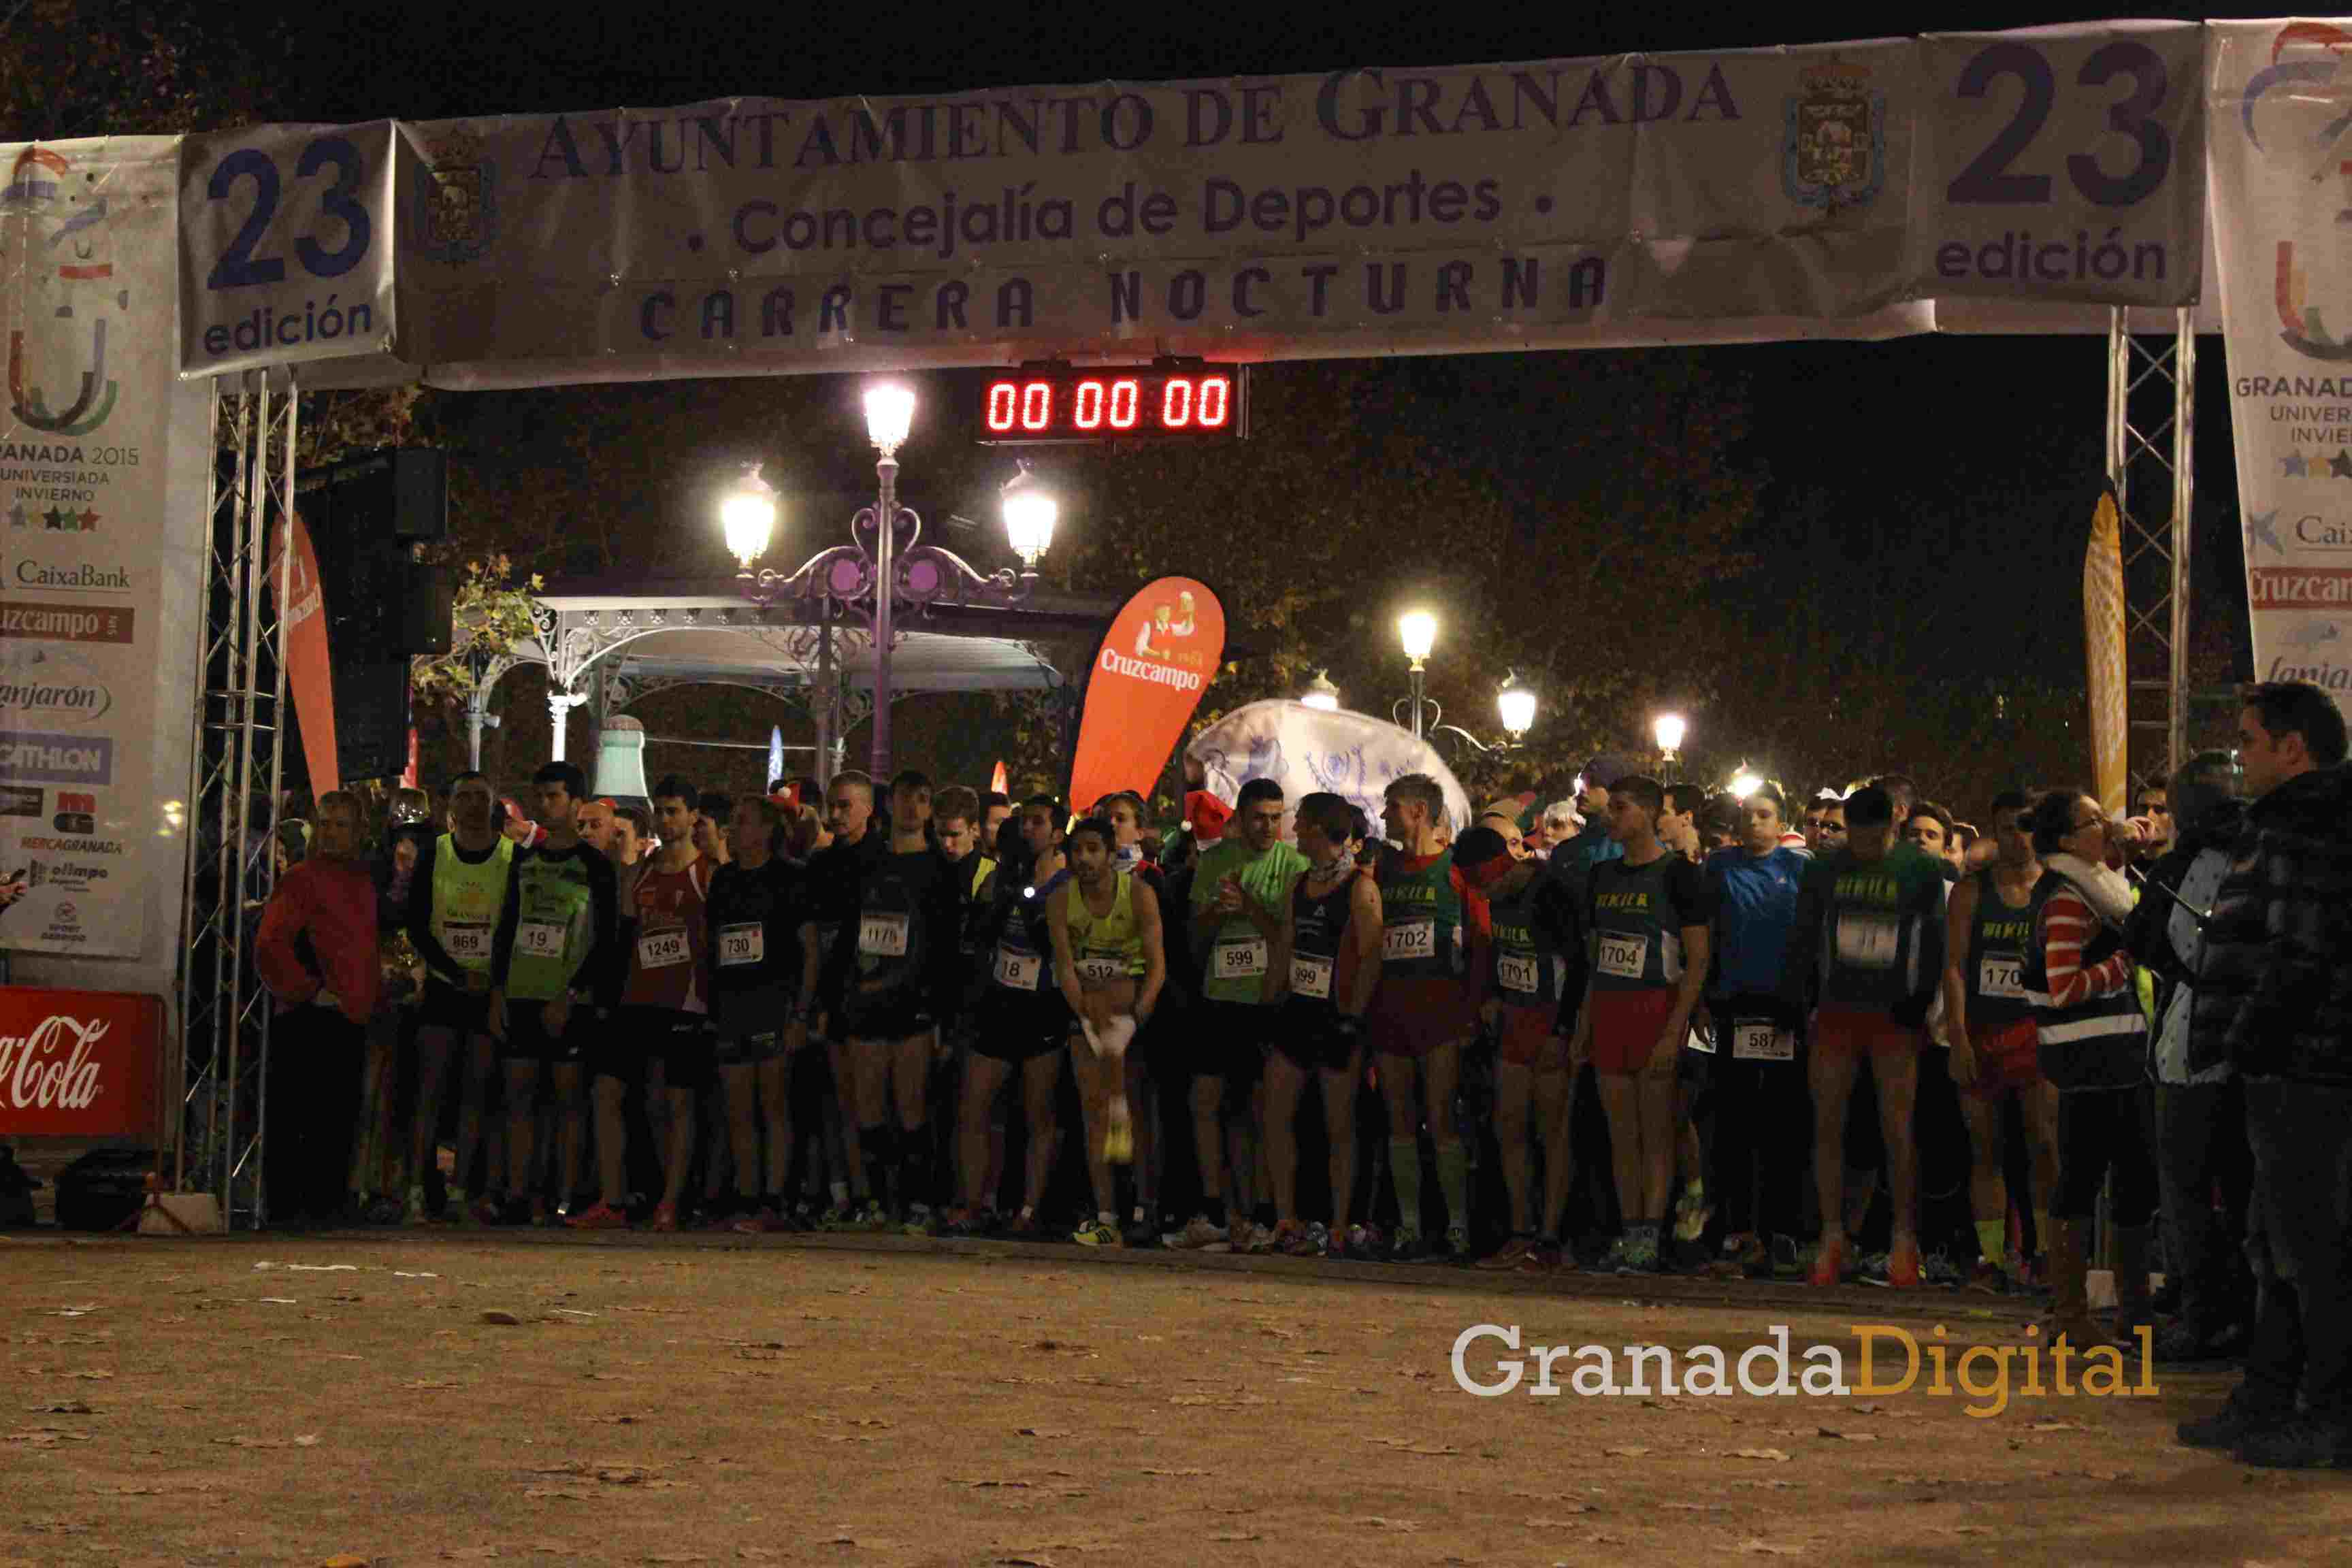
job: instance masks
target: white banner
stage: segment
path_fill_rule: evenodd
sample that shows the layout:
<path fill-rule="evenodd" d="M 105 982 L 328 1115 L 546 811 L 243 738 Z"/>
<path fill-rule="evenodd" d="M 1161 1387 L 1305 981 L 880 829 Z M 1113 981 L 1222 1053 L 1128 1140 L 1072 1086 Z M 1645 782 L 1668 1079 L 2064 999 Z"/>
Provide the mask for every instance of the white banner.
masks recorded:
<path fill-rule="evenodd" d="M 180 368 L 193 374 L 377 353 L 393 343 L 393 124 L 382 121 L 348 128 L 268 126 L 184 140 L 176 201 L 182 237 Z"/>
<path fill-rule="evenodd" d="M 1297 701 L 1276 699 L 1244 704 L 1202 730 L 1185 749 L 1185 756 L 1202 764 L 1207 789 L 1231 805 L 1244 784 L 1260 777 L 1275 779 L 1284 790 L 1287 832 L 1290 814 L 1308 793 L 1336 794 L 1364 811 L 1379 837 L 1385 787 L 1398 776 L 1425 773 L 1441 784 L 1452 832 L 1458 836 L 1472 824 L 1470 802 L 1435 749 L 1395 724 L 1351 710 L 1324 710 Z"/>
<path fill-rule="evenodd" d="M 252 360 L 372 354 L 390 330 L 399 359 L 460 383 L 730 374 L 1185 353 L 1231 360 L 1820 335 L 1871 336 L 1931 329 L 1933 297 L 2168 305 L 2194 301 L 2201 280 L 2200 31 L 2192 24 L 2111 22 L 2006 35 L 1166 83 L 991 89 L 932 98 L 717 100 L 690 106 L 347 128 L 276 127 L 191 142 L 184 184 L 186 374 Z"/>
<path fill-rule="evenodd" d="M 2352 684 L 2352 258 L 2343 241 L 2352 189 L 2343 137 L 2352 109 L 2352 74 L 2341 58 L 2352 42 L 2352 24 L 2268 21 L 2211 24 L 2209 73 L 2211 194 L 2257 679 L 2310 679 L 2344 700 Z"/>
<path fill-rule="evenodd" d="M 0 315 L 8 333 L 8 405 L 0 421 L 0 875 L 26 889 L 0 916 L 0 946 L 16 952 L 146 960 L 155 977 L 110 976 L 124 988 L 166 991 L 176 946 L 202 528 L 203 395 L 174 380 L 175 138 L 117 139 L 0 147 L 8 179 L 0 197 Z M 42 969 L 50 983 L 105 986 L 110 976 Z"/>

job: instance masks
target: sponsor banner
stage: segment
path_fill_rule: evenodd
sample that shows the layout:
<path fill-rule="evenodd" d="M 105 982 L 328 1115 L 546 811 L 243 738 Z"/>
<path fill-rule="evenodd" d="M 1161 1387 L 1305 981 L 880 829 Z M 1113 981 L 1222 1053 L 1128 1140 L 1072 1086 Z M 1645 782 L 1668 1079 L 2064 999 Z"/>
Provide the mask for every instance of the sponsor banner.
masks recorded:
<path fill-rule="evenodd" d="M 1436 68 L 802 101 L 741 97 L 684 106 L 345 127 L 272 127 L 190 141 L 184 163 L 184 369 L 374 353 L 396 321 L 395 353 L 447 378 L 518 382 L 591 364 L 599 378 L 1190 353 L 1248 360 L 1412 348 L 1438 352 L 1930 330 L 1906 302 L 1978 294 L 2017 303 L 2192 303 L 2201 280 L 2200 31 L 2192 24 L 2110 22 L 2017 33 Z M 328 291 L 345 311 L 338 338 L 325 327 Z"/>
<path fill-rule="evenodd" d="M 22 1137 L 152 1140 L 157 1134 L 156 1092 L 163 1038 L 163 1006 L 153 995 L 7 985 L 0 988 L 0 1140 Z"/>
<path fill-rule="evenodd" d="M 1197 580 L 1175 576 L 1159 578 L 1137 592 L 1117 614 L 1089 669 L 1068 795 L 1075 809 L 1082 810 L 1105 795 L 1129 789 L 1149 797 L 1153 782 L 1173 751 L 1208 684 L 1220 671 L 1225 634 L 1224 613 L 1216 594 Z"/>
<path fill-rule="evenodd" d="M 283 532 L 273 529 L 268 537 L 267 579 L 273 600 L 284 585 L 286 608 L 282 619 L 289 684 L 302 736 L 305 762 L 314 795 L 341 788 L 334 698 L 323 590 L 313 543 L 307 525 L 298 510 L 290 521 L 294 550 L 290 583 L 282 556 Z"/>
<path fill-rule="evenodd" d="M 2094 785 L 2103 805 L 2119 816 L 2127 809 L 2127 762 L 2128 709 L 2125 593 L 2119 510 L 2111 487 L 2099 499 L 2088 536 L 2084 570 L 2084 613 Z"/>
<path fill-rule="evenodd" d="M 2352 171 L 2338 142 L 2352 105 L 2352 68 L 2345 65 L 2352 27 L 2317 22 L 2216 22 L 2208 26 L 2209 167 L 2256 679 L 2313 680 L 2344 701 L 2352 686 L 2352 258 L 2343 247 L 2343 213 L 2352 205 Z"/>
<path fill-rule="evenodd" d="M 1395 778 L 1413 772 L 1428 774 L 1441 784 L 1452 829 L 1457 836 L 1474 822 L 1466 795 L 1433 748 L 1398 725 L 1354 711 L 1318 710 L 1292 700 L 1265 700 L 1238 708 L 1203 729 L 1186 748 L 1186 757 L 1201 763 L 1208 791 L 1230 808 L 1243 784 L 1264 776 L 1280 783 L 1289 810 L 1309 793 L 1337 794 L 1364 811 L 1378 830 L 1386 786 Z"/>
<path fill-rule="evenodd" d="M 8 401 L 0 428 L 0 877 L 23 879 L 26 894 L 0 914 L 0 946 L 17 952 L 155 961 L 162 975 L 138 974 L 132 984 L 167 984 L 184 874 L 178 797 L 184 795 L 203 501 L 184 487 L 206 461 L 200 406 L 189 430 L 187 400 L 173 374 L 176 138 L 116 138 L 0 148 L 9 183 L 0 194 L 0 315 L 9 340 Z M 17 978 L 81 979 L 33 964 L 18 969 Z"/>
<path fill-rule="evenodd" d="M 186 138 L 180 150 L 178 207 L 181 234 L 180 365 L 189 374 L 373 353 L 390 346 L 394 328 L 391 255 L 392 123 L 379 122 L 345 127 L 267 126 Z"/>

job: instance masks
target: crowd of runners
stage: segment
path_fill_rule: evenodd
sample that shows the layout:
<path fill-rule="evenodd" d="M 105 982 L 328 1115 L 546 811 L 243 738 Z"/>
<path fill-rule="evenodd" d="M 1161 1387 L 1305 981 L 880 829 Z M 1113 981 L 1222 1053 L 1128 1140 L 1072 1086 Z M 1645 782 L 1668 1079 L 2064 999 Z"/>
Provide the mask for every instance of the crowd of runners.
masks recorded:
<path fill-rule="evenodd" d="M 272 1040 L 268 1205 L 276 1220 L 857 1230 L 1456 1263 L 1490 1270 L 1658 1270 L 2045 1295 L 2052 1332 L 2189 1359 L 2292 1338 L 2202 1436 L 2230 1446 L 2287 1429 L 2311 1453 L 2310 1421 L 2352 1411 L 2342 1217 L 2352 1112 L 2333 977 L 2279 956 L 2337 944 L 2351 907 L 2343 719 L 2315 687 L 2277 682 L 2247 692 L 2237 752 L 2204 752 L 2118 816 L 2079 789 L 2013 790 L 1957 811 L 1899 773 L 1793 795 L 1768 780 L 1737 798 L 1595 755 L 1563 799 L 1510 798 L 1458 825 L 1429 776 L 1389 782 L 1376 820 L 1334 794 L 1288 799 L 1267 779 L 1160 829 L 1133 794 L 1077 804 L 846 773 L 732 801 L 668 775 L 644 806 L 593 797 L 572 763 L 540 767 L 524 809 L 470 772 L 448 781 L 436 822 L 394 823 L 371 858 L 352 796 L 328 795 L 264 917 L 256 960 L 287 1010 Z M 2095 1317 L 2086 1286 L 2095 1251 L 2113 1268 L 2113 1320 Z"/>

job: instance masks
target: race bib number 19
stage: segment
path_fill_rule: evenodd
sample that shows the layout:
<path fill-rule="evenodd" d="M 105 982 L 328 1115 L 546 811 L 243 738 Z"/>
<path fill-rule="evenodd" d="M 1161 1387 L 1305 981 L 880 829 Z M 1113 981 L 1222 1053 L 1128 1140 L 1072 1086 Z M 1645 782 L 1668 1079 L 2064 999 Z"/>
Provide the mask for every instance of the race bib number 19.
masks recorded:
<path fill-rule="evenodd" d="M 519 925 L 516 934 L 514 950 L 517 953 L 539 958 L 561 958 L 564 952 L 566 930 L 562 925 L 546 922 L 525 922 Z"/>

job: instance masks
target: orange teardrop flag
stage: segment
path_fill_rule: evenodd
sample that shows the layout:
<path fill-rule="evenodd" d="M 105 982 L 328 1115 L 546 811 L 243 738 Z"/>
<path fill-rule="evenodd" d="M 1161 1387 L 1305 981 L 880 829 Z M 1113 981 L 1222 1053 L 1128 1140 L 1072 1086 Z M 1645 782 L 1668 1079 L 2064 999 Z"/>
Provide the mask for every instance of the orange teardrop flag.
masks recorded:
<path fill-rule="evenodd" d="M 1222 605 L 1214 592 L 1194 579 L 1171 576 L 1152 581 L 1130 598 L 1115 617 L 1088 672 L 1084 708 L 1072 770 L 1069 801 L 1080 812 L 1106 794 L 1129 789 L 1149 797 L 1155 779 L 1178 743 L 1207 686 L 1220 670 L 1226 626 Z"/>

